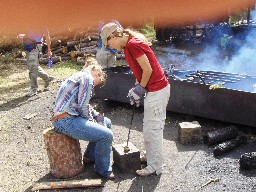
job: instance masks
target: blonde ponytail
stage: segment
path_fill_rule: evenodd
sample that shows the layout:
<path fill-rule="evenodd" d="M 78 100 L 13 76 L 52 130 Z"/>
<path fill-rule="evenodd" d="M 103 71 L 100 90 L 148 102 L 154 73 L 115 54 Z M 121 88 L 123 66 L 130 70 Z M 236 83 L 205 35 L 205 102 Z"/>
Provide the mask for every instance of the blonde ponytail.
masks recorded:
<path fill-rule="evenodd" d="M 129 29 L 125 29 L 124 31 L 123 29 L 123 32 L 130 36 L 135 37 L 147 43 L 149 43 L 147 39 L 142 33 Z"/>
<path fill-rule="evenodd" d="M 152 45 L 151 44 L 143 34 L 139 32 L 129 29 L 125 29 L 123 30 L 119 30 L 114 32 L 113 35 L 117 37 L 121 37 L 125 35 L 135 37 L 148 44 L 148 45 Z"/>

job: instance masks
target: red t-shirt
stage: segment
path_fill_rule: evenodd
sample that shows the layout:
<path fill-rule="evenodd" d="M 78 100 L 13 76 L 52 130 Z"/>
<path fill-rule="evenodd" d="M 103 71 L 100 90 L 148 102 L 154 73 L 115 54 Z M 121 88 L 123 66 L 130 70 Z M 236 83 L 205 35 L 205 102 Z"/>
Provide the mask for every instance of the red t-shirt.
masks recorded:
<path fill-rule="evenodd" d="M 164 71 L 150 47 L 149 48 L 148 44 L 141 40 L 135 37 L 129 37 L 126 45 L 124 49 L 124 52 L 125 58 L 131 69 L 135 77 L 138 81 L 139 82 L 141 82 L 142 77 L 142 73 L 143 71 L 136 59 L 144 54 L 146 55 L 153 71 L 150 78 L 146 88 L 148 92 L 152 92 L 160 90 L 168 85 L 169 83 L 164 73 Z"/>

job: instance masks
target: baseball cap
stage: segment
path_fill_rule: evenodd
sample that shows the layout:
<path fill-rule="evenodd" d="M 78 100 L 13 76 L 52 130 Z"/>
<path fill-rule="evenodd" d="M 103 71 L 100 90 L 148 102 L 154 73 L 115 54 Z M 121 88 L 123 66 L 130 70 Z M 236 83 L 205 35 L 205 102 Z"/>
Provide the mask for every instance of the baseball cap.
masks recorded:
<path fill-rule="evenodd" d="M 107 46 L 107 39 L 112 33 L 118 29 L 119 29 L 119 27 L 116 23 L 110 22 L 112 23 L 109 23 L 103 26 L 103 27 L 100 34 L 102 41 L 102 49 L 105 49 Z"/>

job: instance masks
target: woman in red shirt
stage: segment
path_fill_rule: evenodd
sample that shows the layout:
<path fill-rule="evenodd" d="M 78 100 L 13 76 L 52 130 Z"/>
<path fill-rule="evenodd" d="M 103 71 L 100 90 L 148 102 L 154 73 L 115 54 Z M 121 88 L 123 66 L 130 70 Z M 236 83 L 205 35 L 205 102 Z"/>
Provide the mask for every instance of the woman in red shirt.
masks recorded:
<path fill-rule="evenodd" d="M 132 105 L 135 104 L 138 106 L 142 98 L 146 95 L 144 101 L 144 108 L 143 131 L 144 140 L 147 156 L 147 167 L 141 170 L 137 170 L 136 173 L 141 176 L 148 176 L 154 174 L 158 175 L 162 173 L 163 157 L 163 132 L 166 116 L 166 109 L 170 94 L 170 87 L 168 79 L 167 79 L 161 66 L 153 52 L 149 46 L 144 35 L 141 34 L 128 29 L 120 29 L 116 23 L 108 23 L 102 28 L 101 35 L 103 46 L 104 49 L 108 46 L 115 49 L 124 51 L 125 58 L 131 69 L 136 79 L 136 84 L 128 93 Z"/>

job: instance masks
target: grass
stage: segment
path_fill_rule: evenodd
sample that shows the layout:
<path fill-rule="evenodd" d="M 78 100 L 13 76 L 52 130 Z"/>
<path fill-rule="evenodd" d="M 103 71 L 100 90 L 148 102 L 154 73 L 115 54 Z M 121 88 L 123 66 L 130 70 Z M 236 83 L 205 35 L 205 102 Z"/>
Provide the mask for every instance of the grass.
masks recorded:
<path fill-rule="evenodd" d="M 4 54 L 2 55 L 1 53 L 0 58 L 0 63 L 2 63 L 6 64 L 15 62 L 15 57 L 14 59 L 13 53 L 6 53 L 8 54 Z"/>
<path fill-rule="evenodd" d="M 48 69 L 50 68 L 45 67 L 45 71 L 50 75 L 59 78 L 57 79 L 62 79 L 66 78 L 71 75 L 80 70 L 84 67 L 80 65 L 78 65 L 74 62 L 66 61 L 68 62 L 61 62 L 54 64 L 52 68 Z"/>
<path fill-rule="evenodd" d="M 20 83 L 21 81 L 28 80 L 28 71 L 25 63 L 22 64 L 17 62 L 10 62 L 12 63 L 7 63 L 1 64 L 0 85 L 0 90 L 3 88 L 14 86 Z M 49 69 L 46 65 L 41 65 L 42 68 L 50 75 L 56 77 L 56 79 L 61 79 L 65 78 L 82 69 L 82 66 L 75 63 L 69 62 L 61 62 L 54 64 L 52 68 Z"/>
<path fill-rule="evenodd" d="M 14 61 L 16 62 L 5 63 L 1 62 L 0 65 L 0 93 L 1 91 L 0 100 L 0 104 L 4 103 L 11 100 L 15 98 L 24 96 L 27 92 L 29 88 L 29 81 L 28 70 L 26 65 L 25 62 L 21 63 L 22 62 Z M 54 81 L 63 80 L 65 79 L 76 72 L 82 69 L 83 66 L 70 62 L 61 62 L 54 64 L 52 68 L 49 69 L 46 65 L 41 65 L 42 68 L 50 75 L 55 77 Z M 43 87 L 44 83 L 42 79 L 38 77 L 39 90 Z"/>

